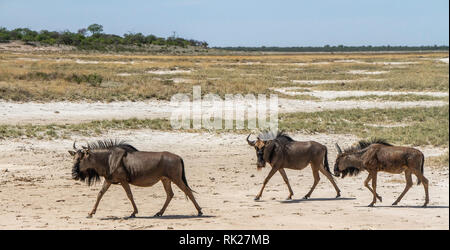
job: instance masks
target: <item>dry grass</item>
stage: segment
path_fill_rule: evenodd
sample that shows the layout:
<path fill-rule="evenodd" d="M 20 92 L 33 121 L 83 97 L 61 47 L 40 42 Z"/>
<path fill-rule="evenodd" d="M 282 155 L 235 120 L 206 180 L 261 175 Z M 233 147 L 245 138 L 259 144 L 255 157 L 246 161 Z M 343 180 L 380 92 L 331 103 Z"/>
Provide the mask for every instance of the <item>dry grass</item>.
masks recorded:
<path fill-rule="evenodd" d="M 387 80 L 381 82 L 365 81 L 343 84 L 326 84 L 313 87 L 315 89 L 348 90 L 407 90 L 448 91 L 448 65 L 434 60 L 439 58 L 448 57 L 448 53 L 376 54 L 303 54 L 271 55 L 173 56 L 155 56 L 119 54 L 77 53 L 72 52 L 15 54 L 10 52 L 0 52 L 0 98 L 5 100 L 22 101 L 78 100 L 101 101 L 160 99 L 167 100 L 176 93 L 191 93 L 193 84 L 202 86 L 202 93 L 215 93 L 220 95 L 241 93 L 266 94 L 272 93 L 271 88 L 275 87 L 300 86 L 292 83 L 292 80 L 324 80 L 328 79 L 347 80 L 366 78 L 378 79 L 382 78 Z M 98 85 L 87 81 L 75 81 L 70 77 L 74 75 L 81 76 L 98 75 L 103 80 Z M 389 71 L 389 74 L 364 76 L 347 73 L 352 70 Z M 156 70 L 188 70 L 192 73 L 165 74 L 150 74 L 146 72 Z M 418 62 L 418 64 L 395 66 L 373 63 L 371 62 Z M 173 78 L 190 79 L 189 83 L 173 81 Z M 340 60 L 356 60 L 364 62 L 333 62 Z M 287 96 L 285 98 L 303 98 Z"/>
<path fill-rule="evenodd" d="M 311 113 L 302 113 L 282 114 L 280 117 L 279 127 L 283 129 L 299 131 L 306 133 L 323 133 L 346 134 L 353 134 L 361 138 L 369 138 L 371 137 L 384 138 L 395 144 L 419 146 L 423 145 L 444 146 L 449 146 L 449 106 L 442 107 L 422 108 L 388 109 L 358 109 L 346 110 L 326 111 Z M 381 124 L 379 123 L 390 125 L 401 124 L 401 126 L 368 126 L 368 124 Z"/>
<path fill-rule="evenodd" d="M 429 166 L 437 168 L 448 168 L 449 166 L 449 152 L 447 151 L 446 153 L 439 156 L 428 157 L 425 161 L 428 167 Z"/>
<path fill-rule="evenodd" d="M 300 132 L 310 134 L 318 133 L 337 134 L 353 134 L 361 138 L 369 138 L 374 137 L 386 139 L 390 142 L 399 145 L 423 146 L 427 145 L 449 147 L 449 106 L 443 107 L 393 109 L 361 109 L 326 111 L 311 113 L 300 113 L 282 114 L 279 119 L 279 129 L 291 132 Z M 138 119 L 134 118 L 123 120 L 107 120 L 76 124 L 60 125 L 0 125 L 0 138 L 9 138 L 26 137 L 43 139 L 58 138 L 68 138 L 72 135 L 79 134 L 86 136 L 99 135 L 106 133 L 110 130 L 148 129 L 163 130 L 172 130 L 169 119 Z M 224 130 L 213 130 L 219 132 L 249 133 L 249 130 Z M 367 126 L 372 123 L 395 124 L 403 124 L 400 126 Z M 204 129 L 197 130 L 189 129 L 182 132 L 193 132 L 212 131 Z"/>

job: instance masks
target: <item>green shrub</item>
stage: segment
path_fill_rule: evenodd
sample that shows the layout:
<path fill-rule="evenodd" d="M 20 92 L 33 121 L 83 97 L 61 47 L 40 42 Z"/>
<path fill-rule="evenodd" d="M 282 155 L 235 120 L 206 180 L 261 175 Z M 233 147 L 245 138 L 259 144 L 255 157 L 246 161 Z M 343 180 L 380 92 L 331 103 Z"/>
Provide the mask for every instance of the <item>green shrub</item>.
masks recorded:
<path fill-rule="evenodd" d="M 84 82 L 89 84 L 94 87 L 99 87 L 103 81 L 103 77 L 100 75 L 95 73 L 93 74 L 85 75 L 83 74 L 79 75 L 75 73 L 73 73 L 73 74 L 65 78 L 65 80 L 71 82 L 75 82 L 78 84 L 80 84 Z"/>

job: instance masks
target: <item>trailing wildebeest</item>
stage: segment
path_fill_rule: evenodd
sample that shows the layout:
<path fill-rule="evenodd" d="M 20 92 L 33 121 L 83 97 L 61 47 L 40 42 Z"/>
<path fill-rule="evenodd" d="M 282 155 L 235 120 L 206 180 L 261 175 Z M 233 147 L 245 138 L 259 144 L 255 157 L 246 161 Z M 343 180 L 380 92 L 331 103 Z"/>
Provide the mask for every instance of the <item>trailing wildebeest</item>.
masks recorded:
<path fill-rule="evenodd" d="M 374 139 L 370 141 L 360 141 L 357 145 L 342 151 L 337 143 L 336 146 L 338 153 L 334 168 L 334 174 L 338 177 L 342 174 L 343 179 L 347 174 L 351 176 L 359 174 L 363 170 L 370 172 L 364 183 L 373 195 L 373 200 L 368 206 L 373 206 L 378 198 L 381 203 L 382 197 L 376 193 L 377 172 L 382 171 L 395 174 L 400 174 L 405 172 L 406 186 L 404 190 L 398 198 L 392 205 L 397 205 L 413 184 L 412 179 L 412 174 L 416 175 L 418 179 L 417 184 L 423 183 L 425 191 L 425 202 L 423 206 L 426 207 L 429 201 L 428 186 L 428 180 L 423 176 L 424 168 L 424 156 L 422 152 L 414 148 L 406 147 L 394 146 L 381 139 Z M 372 179 L 372 189 L 368 184 Z"/>
<path fill-rule="evenodd" d="M 304 197 L 304 199 L 308 199 L 318 183 L 320 179 L 319 175 L 319 171 L 327 177 L 334 187 L 337 193 L 336 198 L 340 196 L 340 191 L 335 182 L 330 171 L 327 158 L 327 147 L 315 141 L 306 141 L 308 142 L 295 141 L 283 132 L 272 133 L 271 131 L 267 132 L 263 132 L 258 136 L 256 141 L 249 141 L 250 134 L 247 138 L 247 143 L 255 148 L 257 156 L 257 166 L 258 170 L 265 166 L 266 162 L 270 164 L 272 168 L 265 180 L 261 189 L 255 200 L 259 200 L 266 185 L 270 179 L 278 170 L 288 187 L 290 193 L 287 199 L 291 199 L 293 195 L 287 176 L 284 169 L 291 169 L 302 170 L 310 164 L 313 172 L 314 182 L 310 190 Z"/>
<path fill-rule="evenodd" d="M 97 200 L 92 211 L 89 213 L 88 217 L 92 217 L 95 213 L 100 200 L 111 184 L 121 184 L 130 200 L 134 210 L 130 217 L 134 217 L 138 210 L 135 204 L 129 184 L 144 187 L 152 186 L 161 180 L 167 195 L 166 201 L 162 208 L 155 216 L 162 216 L 169 203 L 174 195 L 171 186 L 171 182 L 175 183 L 187 196 L 192 201 L 196 208 L 200 217 L 202 214 L 200 206 L 198 205 L 186 180 L 183 160 L 180 156 L 167 152 L 148 152 L 138 151 L 135 147 L 120 141 L 107 140 L 89 144 L 81 149 L 77 149 L 74 142 L 73 147 L 75 151 L 68 151 L 74 158 L 74 163 L 72 171 L 72 178 L 76 180 L 86 181 L 89 186 L 99 180 L 101 176 L 105 178 L 103 186 L 98 195 Z"/>

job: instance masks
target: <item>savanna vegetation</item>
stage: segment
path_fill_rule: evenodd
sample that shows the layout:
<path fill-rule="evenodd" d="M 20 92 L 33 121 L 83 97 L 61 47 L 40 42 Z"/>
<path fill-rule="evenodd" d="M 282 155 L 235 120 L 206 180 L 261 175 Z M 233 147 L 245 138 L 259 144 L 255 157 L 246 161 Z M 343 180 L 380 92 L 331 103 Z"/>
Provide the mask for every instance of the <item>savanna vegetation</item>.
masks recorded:
<path fill-rule="evenodd" d="M 208 48 L 208 43 L 204 41 L 199 41 L 192 39 L 186 39 L 178 37 L 174 35 L 168 38 L 158 37 L 152 34 L 146 35 L 139 33 L 127 33 L 122 36 L 103 33 L 103 26 L 98 24 L 93 24 L 85 28 L 81 28 L 76 32 L 72 32 L 67 30 L 63 31 L 50 31 L 46 30 L 36 31 L 25 28 L 18 28 L 10 30 L 0 27 L 0 42 L 7 42 L 17 40 L 25 42 L 32 45 L 36 45 L 36 42 L 42 45 L 64 45 L 73 46 L 79 49 L 84 50 L 111 51 L 144 51 L 145 47 L 150 45 L 186 47 L 190 46 Z"/>
<path fill-rule="evenodd" d="M 449 46 L 442 45 L 426 46 L 392 46 L 388 45 L 382 46 L 348 46 L 340 45 L 334 46 L 326 45 L 322 47 L 318 46 L 315 47 L 311 46 L 285 47 L 270 47 L 265 46 L 257 47 L 216 47 L 217 49 L 221 49 L 231 51 L 239 51 L 252 52 L 256 51 L 263 52 L 369 52 L 392 51 L 449 51 Z"/>
<path fill-rule="evenodd" d="M 295 98 L 305 100 L 320 100 L 306 91 L 323 90 L 336 90 L 340 91 L 353 90 L 414 91 L 448 91 L 449 83 L 449 65 L 436 60 L 448 57 L 448 53 L 386 54 L 369 55 L 365 54 L 328 55 L 324 54 L 306 55 L 255 55 L 249 56 L 239 55 L 217 56 L 166 56 L 114 54 L 104 53 L 99 54 L 64 52 L 45 53 L 37 52 L 26 55 L 8 52 L 0 52 L 0 99 L 16 101 L 48 101 L 52 100 L 89 101 L 117 101 L 130 100 L 134 101 L 152 99 L 168 100 L 176 93 L 192 93 L 192 86 L 200 84 L 203 93 L 215 93 L 223 97 L 226 94 L 268 94 L 275 93 L 284 98 Z M 304 87 L 302 96 L 289 96 L 278 93 L 273 88 Z M 299 84 L 298 80 L 331 80 L 356 80 L 350 83 L 310 84 Z M 412 99 L 421 100 L 434 100 L 439 98 L 408 96 L 381 98 L 403 101 Z M 384 73 L 370 75 L 350 73 L 357 70 L 370 72 L 379 71 Z"/>
<path fill-rule="evenodd" d="M 444 147 L 449 147 L 449 106 L 442 107 L 392 109 L 359 109 L 328 111 L 309 113 L 304 112 L 285 114 L 281 114 L 279 118 L 279 129 L 291 132 L 300 132 L 308 134 L 322 133 L 343 134 L 352 134 L 362 138 L 378 137 L 386 139 L 394 144 L 420 146 L 428 145 Z M 111 130 L 145 129 L 166 130 L 172 130 L 169 119 L 138 119 L 134 118 L 123 120 L 111 120 L 95 121 L 77 124 L 25 125 L 0 125 L 0 138 L 8 138 L 25 137 L 42 139 L 47 138 L 69 138 L 71 134 L 90 135 L 100 135 Z M 217 130 L 217 132 L 230 132 L 247 133 L 251 131 L 246 130 Z M 195 132 L 208 131 L 203 129 L 190 129 L 186 132 Z"/>
<path fill-rule="evenodd" d="M 354 90 L 410 91 L 449 92 L 449 65 L 438 60 L 448 57 L 448 52 L 431 53 L 385 54 L 301 54 L 279 55 L 222 55 L 184 56 L 67 52 L 35 52 L 26 54 L 3 51 L 0 55 L 0 101 L 100 101 L 104 102 L 129 100 L 136 101 L 152 99 L 169 100 L 174 94 L 181 93 L 191 94 L 194 85 L 202 86 L 202 94 L 215 93 L 222 97 L 226 94 L 278 94 L 280 98 L 289 98 L 312 101 L 321 101 L 322 99 L 309 95 L 312 91 L 329 90 L 341 91 Z M 420 107 L 397 109 L 359 109 L 328 111 L 309 113 L 280 114 L 280 129 L 310 133 L 349 133 L 362 138 L 373 137 L 383 137 L 396 144 L 403 145 L 428 145 L 448 147 L 448 106 L 430 108 Z M 0 138 L 30 137 L 37 138 L 66 138 L 75 133 L 88 135 L 99 134 L 112 129 L 147 129 L 171 130 L 169 121 L 164 119 L 147 120 L 128 119 L 65 125 L 0 125 Z M 448 101 L 448 96 L 436 97 L 417 93 L 391 96 L 370 95 L 359 97 L 340 97 L 327 100 L 334 101 L 356 100 L 361 101 Z M 296 96 L 280 94 L 276 88 L 300 87 Z M 307 80 L 336 80 L 336 83 L 314 84 L 298 83 Z M 367 72 L 382 72 L 375 74 L 364 74 Z"/>
<path fill-rule="evenodd" d="M 424 145 L 443 146 L 448 147 L 449 139 L 449 106 L 441 107 L 419 108 L 385 109 L 359 109 L 328 111 L 309 113 L 302 112 L 289 114 L 284 114 L 280 115 L 280 128 L 308 133 L 321 133 L 352 134 L 362 138 L 376 137 L 385 139 L 399 145 Z"/>

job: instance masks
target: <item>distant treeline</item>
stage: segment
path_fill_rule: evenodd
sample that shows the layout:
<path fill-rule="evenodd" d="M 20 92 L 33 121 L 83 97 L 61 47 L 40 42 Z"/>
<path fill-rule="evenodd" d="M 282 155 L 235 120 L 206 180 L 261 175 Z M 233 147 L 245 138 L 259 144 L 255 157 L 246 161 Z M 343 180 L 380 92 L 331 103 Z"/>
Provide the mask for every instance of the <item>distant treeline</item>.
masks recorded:
<path fill-rule="evenodd" d="M 27 28 L 19 28 L 11 30 L 1 27 L 0 28 L 0 42 L 8 42 L 14 40 L 20 40 L 28 43 L 33 42 L 38 42 L 45 45 L 67 45 L 74 46 L 80 49 L 89 50 L 105 50 L 119 47 L 124 49 L 128 46 L 142 46 L 149 45 L 174 46 L 186 47 L 189 46 L 197 46 L 206 48 L 208 47 L 208 43 L 204 41 L 199 41 L 191 39 L 185 39 L 173 36 L 166 38 L 158 37 L 154 35 L 144 35 L 141 33 L 128 33 L 121 36 L 103 33 L 103 26 L 98 24 L 93 24 L 88 27 L 80 29 L 75 33 L 68 31 L 61 31 L 63 32 L 43 30 L 39 31 L 34 31 Z"/>
<path fill-rule="evenodd" d="M 448 51 L 450 46 L 436 46 L 438 45 L 430 46 L 388 46 L 390 45 L 382 46 L 345 46 L 343 45 L 335 46 L 326 45 L 322 47 L 264 47 L 266 46 L 258 47 L 216 47 L 214 48 L 232 51 L 238 51 L 253 52 L 257 51 L 264 52 L 366 52 L 389 51 Z"/>

